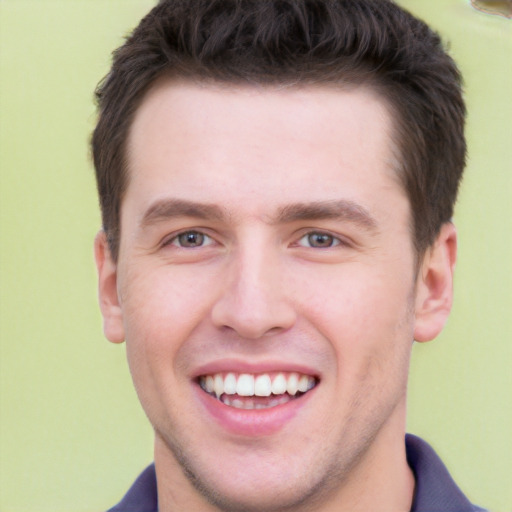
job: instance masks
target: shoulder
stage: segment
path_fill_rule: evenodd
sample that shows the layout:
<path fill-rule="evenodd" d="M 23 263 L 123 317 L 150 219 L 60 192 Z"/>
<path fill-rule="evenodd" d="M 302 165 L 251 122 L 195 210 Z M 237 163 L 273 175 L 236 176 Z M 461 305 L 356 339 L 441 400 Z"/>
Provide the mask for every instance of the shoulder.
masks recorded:
<path fill-rule="evenodd" d="M 406 434 L 406 445 L 407 461 L 414 474 L 416 482 L 414 499 L 411 512 L 485 512 L 485 510 L 472 504 L 455 483 L 444 464 L 429 444 L 414 435 Z"/>
<path fill-rule="evenodd" d="M 120 502 L 115 506 L 106 512 L 158 512 L 157 488 L 156 481 L 156 476 L 154 464 L 150 464 L 138 477 Z"/>

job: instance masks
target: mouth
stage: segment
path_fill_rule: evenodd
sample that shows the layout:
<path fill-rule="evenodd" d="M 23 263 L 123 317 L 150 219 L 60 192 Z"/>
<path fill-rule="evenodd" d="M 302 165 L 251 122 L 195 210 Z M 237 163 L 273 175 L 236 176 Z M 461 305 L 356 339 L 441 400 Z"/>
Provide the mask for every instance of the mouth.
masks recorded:
<path fill-rule="evenodd" d="M 273 408 L 299 398 L 307 393 L 317 385 L 318 380 L 315 376 L 293 372 L 257 373 L 259 374 L 227 372 L 202 375 L 198 377 L 198 383 L 202 390 L 229 407 L 248 410 Z"/>

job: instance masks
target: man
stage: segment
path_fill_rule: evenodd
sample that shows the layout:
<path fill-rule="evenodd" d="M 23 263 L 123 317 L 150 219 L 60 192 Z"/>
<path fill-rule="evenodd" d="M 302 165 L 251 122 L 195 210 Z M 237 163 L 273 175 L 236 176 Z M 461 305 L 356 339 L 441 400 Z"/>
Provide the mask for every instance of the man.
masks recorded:
<path fill-rule="evenodd" d="M 464 110 L 457 68 L 444 51 L 436 33 L 388 0 L 313 1 L 169 0 L 156 6 L 115 54 L 112 70 L 98 89 L 100 117 L 92 140 L 104 226 L 95 243 L 105 335 L 112 343 L 126 341 L 128 359 L 137 393 L 155 432 L 155 460 L 113 511 L 338 511 L 475 511 L 429 446 L 417 438 L 405 435 L 406 387 L 412 342 L 432 340 L 442 329 L 451 308 L 457 232 L 450 220 L 465 159 Z"/>

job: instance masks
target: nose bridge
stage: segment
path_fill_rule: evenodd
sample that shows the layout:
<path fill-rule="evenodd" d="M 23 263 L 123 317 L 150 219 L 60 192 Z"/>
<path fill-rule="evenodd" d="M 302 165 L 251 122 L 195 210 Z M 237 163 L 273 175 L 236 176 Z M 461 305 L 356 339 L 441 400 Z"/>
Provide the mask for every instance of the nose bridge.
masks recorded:
<path fill-rule="evenodd" d="M 288 328 L 294 323 L 295 313 L 287 295 L 282 258 L 277 246 L 261 237 L 250 237 L 246 242 L 240 244 L 232 253 L 221 292 L 213 308 L 212 316 L 214 322 L 218 327 L 229 328 L 237 332 L 241 337 L 255 339 L 270 333 L 274 333 Z"/>

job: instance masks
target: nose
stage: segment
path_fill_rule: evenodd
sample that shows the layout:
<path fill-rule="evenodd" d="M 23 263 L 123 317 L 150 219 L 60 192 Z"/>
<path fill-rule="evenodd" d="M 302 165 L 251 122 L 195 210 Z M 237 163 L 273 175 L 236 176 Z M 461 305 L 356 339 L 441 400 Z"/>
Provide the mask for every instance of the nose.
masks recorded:
<path fill-rule="evenodd" d="M 212 321 L 216 327 L 235 331 L 241 338 L 253 340 L 287 330 L 295 323 L 296 315 L 290 293 L 286 286 L 282 264 L 279 258 L 264 251 L 260 247 L 241 251 L 230 260 L 221 291 L 212 309 Z"/>

